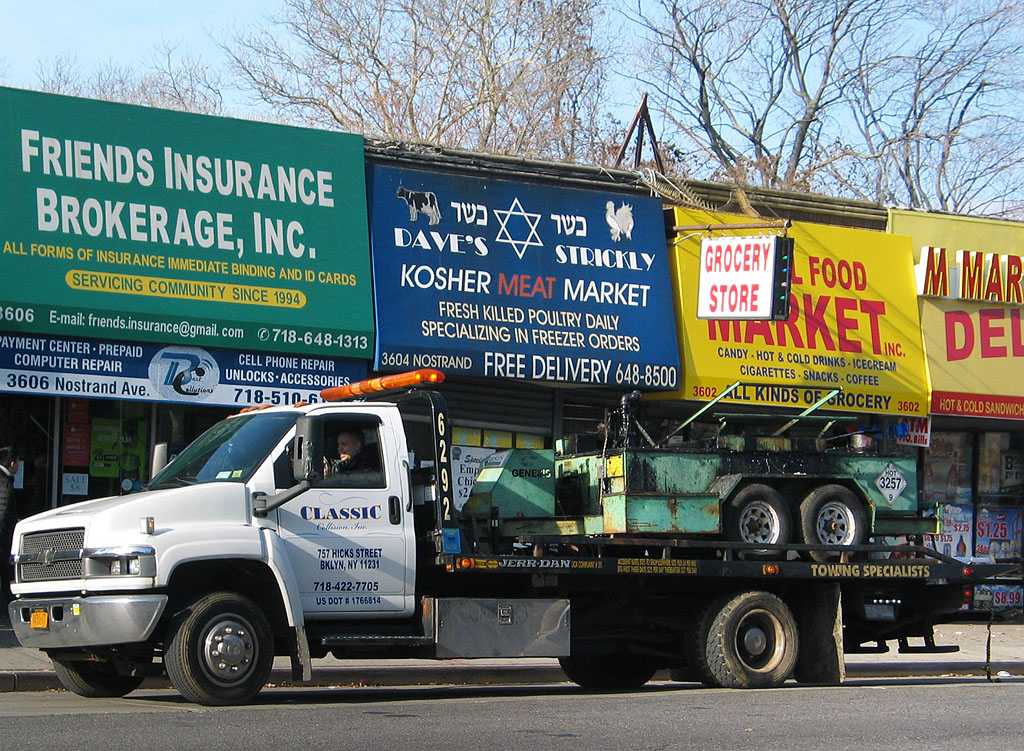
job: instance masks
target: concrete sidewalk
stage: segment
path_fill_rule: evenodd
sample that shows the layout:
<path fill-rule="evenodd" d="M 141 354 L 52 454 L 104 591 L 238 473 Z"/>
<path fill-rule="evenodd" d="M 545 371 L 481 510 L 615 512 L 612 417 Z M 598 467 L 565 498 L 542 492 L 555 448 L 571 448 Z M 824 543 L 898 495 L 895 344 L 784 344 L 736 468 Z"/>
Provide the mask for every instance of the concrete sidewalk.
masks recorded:
<path fill-rule="evenodd" d="M 988 624 L 969 623 L 944 625 L 936 628 L 936 645 L 957 645 L 961 651 L 945 654 L 898 654 L 894 642 L 889 653 L 847 656 L 847 679 L 879 677 L 961 675 L 978 676 L 1024 676 L 1024 624 L 992 624 L 990 640 Z M 471 685 L 559 683 L 567 681 L 555 659 L 536 658 L 432 661 L 428 660 L 341 660 L 327 658 L 314 661 L 313 683 L 300 685 L 325 686 Z M 0 622 L 0 692 L 53 690 L 62 688 L 47 657 L 39 651 L 20 647 L 6 620 Z M 293 685 L 288 659 L 276 658 L 270 683 L 275 685 Z M 169 687 L 165 678 L 147 680 L 143 688 Z"/>

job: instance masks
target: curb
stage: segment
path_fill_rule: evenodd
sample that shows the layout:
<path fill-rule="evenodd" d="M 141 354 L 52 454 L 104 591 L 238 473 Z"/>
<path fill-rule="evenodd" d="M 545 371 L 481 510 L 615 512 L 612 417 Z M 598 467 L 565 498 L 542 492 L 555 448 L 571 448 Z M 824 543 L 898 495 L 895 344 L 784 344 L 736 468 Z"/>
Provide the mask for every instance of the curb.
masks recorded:
<path fill-rule="evenodd" d="M 994 676 L 1001 672 L 1006 673 L 1013 677 L 1024 677 L 1024 663 L 1016 662 L 992 662 L 988 664 L 978 661 L 968 662 L 931 663 L 918 663 L 910 662 L 898 664 L 881 664 L 875 663 L 847 664 L 846 671 L 847 680 L 865 678 L 961 676 L 979 677 Z"/>
<path fill-rule="evenodd" d="M 564 683 L 569 681 L 560 668 L 501 666 L 473 667 L 462 666 L 447 668 L 442 667 L 334 668 L 314 670 L 312 680 L 308 682 L 293 681 L 290 670 L 273 670 L 266 687 L 327 687 L 344 686 L 367 687 L 392 687 L 422 685 L 451 685 L 532 684 Z M 65 690 L 55 672 L 46 670 L 0 671 L 0 693 L 35 691 Z M 162 676 L 145 679 L 140 689 L 173 689 L 168 679 Z"/>
<path fill-rule="evenodd" d="M 291 670 L 274 670 L 268 680 L 267 687 L 382 687 L 446 685 L 515 685 L 569 683 L 565 675 L 559 667 L 488 666 L 484 667 L 460 666 L 448 667 L 329 668 L 314 672 L 312 681 L 304 683 L 291 680 Z M 1024 663 L 991 663 L 987 669 L 984 662 L 961 662 L 957 663 L 911 663 L 887 665 L 871 664 L 847 664 L 846 679 L 953 676 L 983 677 L 1004 672 L 1015 677 L 1024 676 Z M 0 671 L 0 693 L 64 690 L 55 673 L 44 670 Z M 164 677 L 145 679 L 141 689 L 170 689 L 172 684 Z M 667 671 L 660 671 L 652 680 L 669 681 Z"/>

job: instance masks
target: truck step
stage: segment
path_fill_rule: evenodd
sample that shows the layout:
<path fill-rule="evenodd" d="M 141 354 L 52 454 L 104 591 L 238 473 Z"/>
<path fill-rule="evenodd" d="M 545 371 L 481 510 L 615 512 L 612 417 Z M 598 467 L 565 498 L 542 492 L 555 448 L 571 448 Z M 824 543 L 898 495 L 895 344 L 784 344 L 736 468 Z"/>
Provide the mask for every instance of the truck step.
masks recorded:
<path fill-rule="evenodd" d="M 403 646 L 410 647 L 430 645 L 434 643 L 434 639 L 428 636 L 389 635 L 372 634 L 339 634 L 315 637 L 310 640 L 326 647 L 361 646 Z"/>

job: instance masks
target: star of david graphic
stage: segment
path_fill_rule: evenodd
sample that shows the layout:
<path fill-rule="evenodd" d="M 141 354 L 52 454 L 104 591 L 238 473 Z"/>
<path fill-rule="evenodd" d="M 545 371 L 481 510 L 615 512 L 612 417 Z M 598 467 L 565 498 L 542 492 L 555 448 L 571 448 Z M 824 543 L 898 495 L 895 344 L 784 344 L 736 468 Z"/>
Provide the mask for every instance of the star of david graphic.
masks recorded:
<path fill-rule="evenodd" d="M 521 261 L 528 247 L 544 247 L 537 233 L 537 228 L 541 215 L 525 212 L 517 196 L 508 210 L 494 210 L 494 214 L 498 217 L 500 227 L 494 241 L 510 244 Z M 513 239 L 508 226 L 509 220 L 517 217 L 522 220 L 513 223 L 513 230 L 520 230 L 529 229 L 525 239 Z M 521 237 L 521 231 L 516 231 L 516 235 Z M 522 226 L 525 221 L 526 228 Z"/>

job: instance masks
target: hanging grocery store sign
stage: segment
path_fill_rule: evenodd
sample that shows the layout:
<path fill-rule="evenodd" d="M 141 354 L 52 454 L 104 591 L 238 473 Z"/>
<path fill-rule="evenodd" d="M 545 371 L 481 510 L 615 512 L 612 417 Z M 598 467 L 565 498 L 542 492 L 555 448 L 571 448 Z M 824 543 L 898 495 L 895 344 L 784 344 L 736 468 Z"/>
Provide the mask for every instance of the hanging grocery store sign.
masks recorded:
<path fill-rule="evenodd" d="M 301 356 L 290 353 L 243 352 L 181 345 L 102 341 L 40 335 L 0 334 L 0 392 L 226 406 L 279 405 L 320 401 L 319 390 L 365 379 L 367 371 L 366 360 Z"/>
<path fill-rule="evenodd" d="M 0 330 L 335 356 L 370 357 L 373 329 L 362 141 L 361 137 L 0 88 L 0 171 L 5 195 L 0 207 L 0 262 L 6 283 L 0 315 Z"/>
<path fill-rule="evenodd" d="M 787 235 L 794 240 L 789 317 L 783 321 L 755 320 L 702 320 L 697 317 L 698 278 L 703 244 L 683 231 L 674 244 L 673 275 L 679 301 L 678 318 L 683 345 L 684 375 L 682 387 L 674 396 L 704 400 L 718 397 L 734 383 L 739 383 L 724 401 L 805 408 L 831 396 L 823 408 L 854 412 L 922 416 L 928 414 L 928 378 L 916 301 L 912 252 L 909 238 L 862 230 L 794 222 Z M 676 208 L 676 226 L 754 223 L 751 218 Z M 722 230 L 724 237 L 744 234 L 743 230 Z"/>
<path fill-rule="evenodd" d="M 679 364 L 663 216 L 660 201 L 645 197 L 376 166 L 370 170 L 372 246 L 378 329 L 376 368 L 392 370 L 435 366 L 449 373 L 535 381 L 665 388 L 677 387 Z"/>
<path fill-rule="evenodd" d="M 777 236 L 746 236 L 742 237 L 706 237 L 701 242 L 697 304 L 697 317 L 703 319 L 726 320 L 786 320 L 789 314 L 790 280 L 792 265 L 793 243 L 790 238 Z"/>
<path fill-rule="evenodd" d="M 932 381 L 931 410 L 937 414 L 1024 419 L 1024 399 L 1020 387 L 1020 370 L 1024 357 L 1024 227 L 1020 223 L 981 218 L 939 215 L 903 210 L 889 210 L 889 231 L 912 236 L 917 258 L 917 275 L 920 309 Z"/>

